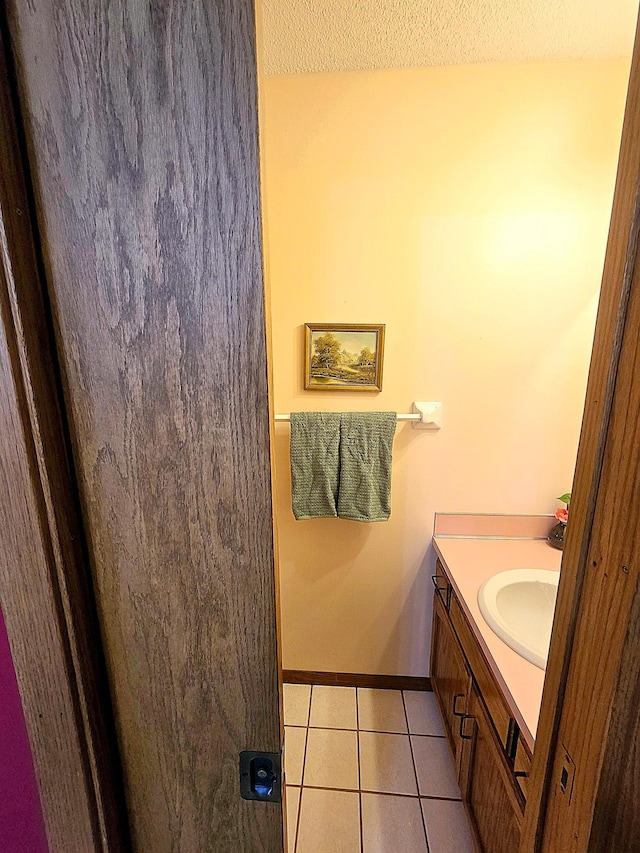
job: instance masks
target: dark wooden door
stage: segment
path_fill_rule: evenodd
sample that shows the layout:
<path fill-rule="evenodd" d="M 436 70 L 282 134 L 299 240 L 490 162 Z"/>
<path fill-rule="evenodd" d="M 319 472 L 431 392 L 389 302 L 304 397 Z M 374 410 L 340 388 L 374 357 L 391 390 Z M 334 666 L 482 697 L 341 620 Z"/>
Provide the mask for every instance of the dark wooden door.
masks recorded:
<path fill-rule="evenodd" d="M 240 799 L 237 754 L 245 748 L 278 752 L 281 745 L 269 453 L 269 423 L 260 232 L 254 7 L 252 0 L 58 0 L 9 0 L 5 7 L 57 349 L 124 778 L 124 786 L 134 849 L 146 853 L 282 851 L 281 806 Z"/>

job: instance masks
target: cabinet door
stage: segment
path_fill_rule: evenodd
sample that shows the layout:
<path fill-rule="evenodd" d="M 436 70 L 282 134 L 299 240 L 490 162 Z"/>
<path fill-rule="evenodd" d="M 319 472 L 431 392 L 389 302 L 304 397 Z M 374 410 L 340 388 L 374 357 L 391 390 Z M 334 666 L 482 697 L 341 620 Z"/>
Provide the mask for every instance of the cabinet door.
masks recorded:
<path fill-rule="evenodd" d="M 519 849 L 521 833 L 522 813 L 514 787 L 511 772 L 481 700 L 473 688 L 468 712 L 473 719 L 465 720 L 465 735 L 473 735 L 473 752 L 466 796 L 485 853 L 513 853 Z"/>
<path fill-rule="evenodd" d="M 462 717 L 468 712 L 468 703 L 471 687 L 471 675 L 456 636 L 451 626 L 440 596 L 436 590 L 434 598 L 431 667 L 431 680 L 433 689 L 439 703 L 445 729 L 454 757 L 458 781 L 464 794 L 466 782 L 465 775 L 465 742 L 460 735 L 460 725 Z"/>

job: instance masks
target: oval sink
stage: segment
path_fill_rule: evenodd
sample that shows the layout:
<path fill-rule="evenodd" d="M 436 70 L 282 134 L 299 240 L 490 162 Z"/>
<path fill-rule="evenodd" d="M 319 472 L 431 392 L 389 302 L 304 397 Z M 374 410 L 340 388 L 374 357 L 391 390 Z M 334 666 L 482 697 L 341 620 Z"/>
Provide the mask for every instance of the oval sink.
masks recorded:
<path fill-rule="evenodd" d="M 559 578 L 559 572 L 541 569 L 511 569 L 492 576 L 479 589 L 478 602 L 482 615 L 490 627 L 503 641 L 524 658 L 542 669 L 546 667 Z"/>

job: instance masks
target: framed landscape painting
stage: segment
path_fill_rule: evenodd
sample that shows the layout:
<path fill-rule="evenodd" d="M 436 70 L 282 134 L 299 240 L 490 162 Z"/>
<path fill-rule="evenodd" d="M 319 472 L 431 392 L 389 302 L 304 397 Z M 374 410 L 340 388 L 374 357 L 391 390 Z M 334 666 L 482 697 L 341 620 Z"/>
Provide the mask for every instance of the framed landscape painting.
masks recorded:
<path fill-rule="evenodd" d="M 381 391 L 385 325 L 321 324 L 305 324 L 305 390 L 346 390 Z"/>

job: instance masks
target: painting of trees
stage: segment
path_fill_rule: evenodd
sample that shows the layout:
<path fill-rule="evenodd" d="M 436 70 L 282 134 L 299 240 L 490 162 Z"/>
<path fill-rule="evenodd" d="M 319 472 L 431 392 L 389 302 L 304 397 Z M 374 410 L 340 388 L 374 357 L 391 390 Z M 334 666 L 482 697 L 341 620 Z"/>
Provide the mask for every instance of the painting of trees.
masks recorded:
<path fill-rule="evenodd" d="M 315 352 L 314 356 L 315 366 L 324 370 L 330 370 L 338 365 L 340 360 L 341 350 L 340 342 L 329 331 L 327 333 L 315 339 L 314 344 L 314 348 Z"/>
<path fill-rule="evenodd" d="M 314 326 L 306 323 L 306 365 L 305 388 L 321 388 L 375 390 L 381 390 L 381 374 L 384 333 L 384 326 L 356 326 L 319 324 Z"/>
<path fill-rule="evenodd" d="M 368 347 L 364 347 L 359 355 L 358 362 L 359 366 L 366 367 L 370 367 L 374 365 L 375 361 L 375 353 Z"/>

